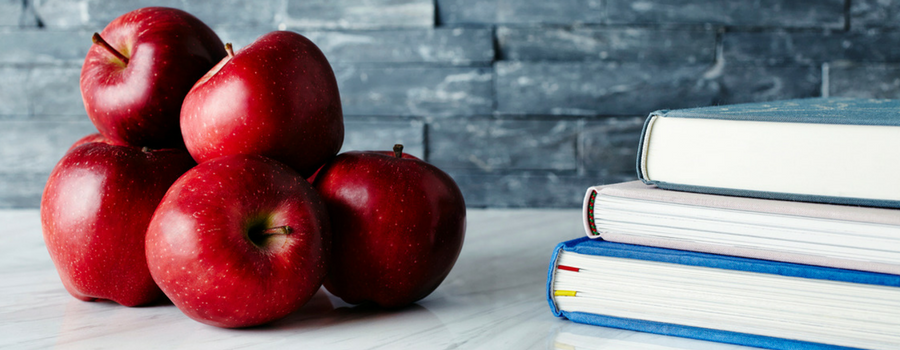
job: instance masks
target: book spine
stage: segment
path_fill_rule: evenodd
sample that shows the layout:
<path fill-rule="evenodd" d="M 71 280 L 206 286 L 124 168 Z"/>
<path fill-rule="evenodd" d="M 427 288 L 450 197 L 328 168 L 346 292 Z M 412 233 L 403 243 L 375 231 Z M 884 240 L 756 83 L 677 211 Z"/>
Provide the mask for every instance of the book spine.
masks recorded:
<path fill-rule="evenodd" d="M 594 215 L 594 205 L 596 198 L 599 194 L 597 187 L 592 187 L 587 190 L 583 205 L 583 213 L 582 217 L 586 235 L 591 238 L 598 238 L 600 235 L 597 229 L 596 221 Z"/>
<path fill-rule="evenodd" d="M 563 242 L 557 245 L 552 254 L 548 270 L 546 289 L 546 297 L 553 315 L 560 318 L 562 314 L 555 302 L 554 288 L 555 284 L 555 277 L 557 269 L 556 268 L 560 252 L 565 248 L 567 242 Z"/>
<path fill-rule="evenodd" d="M 647 176 L 646 162 L 645 164 L 646 155 L 649 145 L 651 131 L 653 122 L 657 117 L 664 116 L 667 111 L 665 110 L 660 110 L 652 113 L 648 116 L 643 125 L 640 140 L 639 138 L 638 150 L 636 158 L 636 171 L 638 179 L 647 184 L 652 184 L 652 183 Z"/>

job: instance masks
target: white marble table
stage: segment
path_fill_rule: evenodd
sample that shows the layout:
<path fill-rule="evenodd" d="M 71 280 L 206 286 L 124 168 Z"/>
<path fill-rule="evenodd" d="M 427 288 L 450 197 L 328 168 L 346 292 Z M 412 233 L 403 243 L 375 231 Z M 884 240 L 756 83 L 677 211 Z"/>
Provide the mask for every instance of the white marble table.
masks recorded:
<path fill-rule="evenodd" d="M 171 304 L 129 308 L 106 302 L 84 302 L 74 299 L 63 289 L 43 242 L 37 210 L 0 210 L 0 338 L 0 349 L 95 348 L 230 349 L 235 348 L 380 349 L 739 349 L 735 346 L 577 324 L 552 316 L 544 296 L 545 278 L 551 250 L 560 241 L 583 235 L 578 210 L 479 210 L 469 209 L 466 242 L 453 272 L 435 292 L 412 307 L 397 311 L 386 311 L 348 305 L 322 290 L 303 308 L 287 318 L 266 326 L 236 330 L 220 329 L 192 321 Z"/>

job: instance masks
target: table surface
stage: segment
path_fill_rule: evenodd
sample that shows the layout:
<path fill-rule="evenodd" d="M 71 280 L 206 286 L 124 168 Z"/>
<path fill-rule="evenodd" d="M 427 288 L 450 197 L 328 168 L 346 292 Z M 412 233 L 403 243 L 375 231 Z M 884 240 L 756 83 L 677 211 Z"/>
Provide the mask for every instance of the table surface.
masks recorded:
<path fill-rule="evenodd" d="M 552 316 L 544 296 L 547 268 L 552 250 L 558 242 L 583 235 L 579 210 L 493 210 L 469 209 L 466 243 L 452 272 L 437 290 L 411 307 L 395 311 L 348 305 L 322 289 L 302 309 L 272 324 L 248 329 L 220 329 L 191 320 L 171 304 L 129 308 L 109 302 L 83 302 L 71 297 L 64 289 L 43 244 L 38 210 L 0 210 L 0 328 L 0 348 L 67 348 L 127 348 L 206 349 L 258 348 L 363 349 L 685 349 L 747 349 L 737 346 L 578 324 Z"/>

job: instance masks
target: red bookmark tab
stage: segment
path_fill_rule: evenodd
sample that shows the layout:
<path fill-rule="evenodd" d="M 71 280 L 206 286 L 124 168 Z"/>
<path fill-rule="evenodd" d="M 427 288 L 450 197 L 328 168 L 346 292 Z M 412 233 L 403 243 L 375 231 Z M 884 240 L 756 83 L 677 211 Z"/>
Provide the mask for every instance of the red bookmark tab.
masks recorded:
<path fill-rule="evenodd" d="M 580 268 L 563 265 L 558 265 L 558 269 L 560 270 L 564 270 L 576 272 L 579 272 Z"/>

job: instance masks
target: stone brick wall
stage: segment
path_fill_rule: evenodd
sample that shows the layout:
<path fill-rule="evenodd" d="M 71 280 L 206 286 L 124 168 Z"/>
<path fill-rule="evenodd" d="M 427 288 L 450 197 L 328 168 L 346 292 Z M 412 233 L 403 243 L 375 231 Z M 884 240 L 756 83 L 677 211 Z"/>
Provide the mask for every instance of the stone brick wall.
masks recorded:
<path fill-rule="evenodd" d="M 644 116 L 656 109 L 820 96 L 843 96 L 897 98 L 900 94 L 900 1 L 882 0 L 252 0 L 191 1 L 185 0 L 0 0 L 0 208 L 37 207 L 48 173 L 71 143 L 94 130 L 85 114 L 78 87 L 80 68 L 92 34 L 121 13 L 144 6 L 166 6 L 184 9 L 212 26 L 223 40 L 240 47 L 271 30 L 293 30 L 308 36 L 322 49 L 334 67 L 341 92 L 347 127 L 344 149 L 386 149 L 402 141 L 410 152 L 444 169 L 458 181 L 470 207 L 579 207 L 586 186 L 633 179 L 636 144 Z"/>

